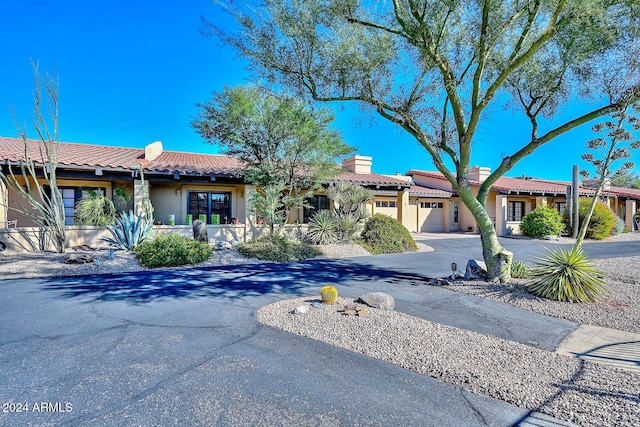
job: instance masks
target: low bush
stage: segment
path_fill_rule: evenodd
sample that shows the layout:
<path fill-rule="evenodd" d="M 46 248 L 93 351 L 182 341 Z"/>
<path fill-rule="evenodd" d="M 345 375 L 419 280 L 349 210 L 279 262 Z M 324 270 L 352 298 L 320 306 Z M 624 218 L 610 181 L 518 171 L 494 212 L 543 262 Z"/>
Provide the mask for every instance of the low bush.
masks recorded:
<path fill-rule="evenodd" d="M 607 205 L 598 200 L 588 226 L 585 237 L 589 239 L 601 240 L 611 236 L 616 226 L 616 217 L 614 213 Z M 590 207 L 591 199 L 587 198 L 581 198 L 579 201 L 579 223 L 582 224 Z M 568 230 L 571 227 L 567 226 Z"/>
<path fill-rule="evenodd" d="M 417 245 L 407 229 L 397 220 L 388 216 L 380 214 L 376 214 L 366 222 L 361 237 L 363 241 L 365 248 L 374 254 L 393 253 L 401 253 L 407 251 L 417 251 Z"/>
<path fill-rule="evenodd" d="M 516 278 L 527 278 L 531 277 L 531 268 L 526 264 L 520 261 L 514 261 L 511 266 L 511 277 Z"/>
<path fill-rule="evenodd" d="M 552 300 L 571 302 L 595 302 L 606 289 L 603 274 L 593 267 L 588 259 L 580 248 L 571 250 L 565 250 L 561 249 L 555 252 L 549 251 L 546 257 L 541 258 L 536 262 L 532 271 L 533 281 L 527 287 L 532 294 Z"/>
<path fill-rule="evenodd" d="M 626 225 L 624 221 L 624 220 L 614 213 L 616 220 L 616 224 L 612 231 L 612 234 L 615 235 L 621 234 L 625 232 L 626 232 Z"/>
<path fill-rule="evenodd" d="M 191 238 L 175 234 L 162 234 L 151 240 L 146 240 L 136 247 L 134 251 L 140 264 L 146 267 L 151 268 L 178 266 L 190 264 L 196 264 L 206 260 L 212 255 L 212 248 L 206 243 L 197 241 Z"/>
<path fill-rule="evenodd" d="M 302 243 L 286 239 L 285 237 L 273 235 L 271 236 L 265 236 L 239 245 L 238 250 L 242 255 L 246 257 L 279 262 L 294 262 L 316 257 L 322 255 L 322 251 L 315 247 Z"/>
<path fill-rule="evenodd" d="M 547 206 L 541 206 L 523 217 L 520 226 L 521 233 L 526 236 L 534 238 L 539 238 L 550 235 L 555 236 L 559 235 L 564 229 L 564 224 L 561 216 L 558 211 Z"/>

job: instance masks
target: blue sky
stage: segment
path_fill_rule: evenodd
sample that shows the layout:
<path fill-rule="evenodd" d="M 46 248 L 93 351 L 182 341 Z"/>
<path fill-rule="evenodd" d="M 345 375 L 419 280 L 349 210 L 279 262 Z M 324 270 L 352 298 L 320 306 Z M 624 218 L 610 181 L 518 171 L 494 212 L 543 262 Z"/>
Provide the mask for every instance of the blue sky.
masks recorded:
<path fill-rule="evenodd" d="M 0 72 L 0 136 L 16 136 L 10 107 L 15 109 L 19 124 L 27 123 L 32 112 L 33 75 L 30 61 L 39 62 L 41 72 L 56 70 L 59 77 L 59 128 L 62 141 L 134 147 L 141 148 L 152 141 L 161 140 L 165 149 L 216 154 L 217 148 L 203 142 L 189 124 L 197 112 L 196 103 L 206 101 L 212 92 L 250 81 L 242 59 L 216 41 L 201 35 L 201 16 L 213 21 L 221 19 L 221 12 L 207 0 L 109 1 L 103 0 L 89 1 L 67 0 L 52 1 L 24 0 L 0 0 L 0 21 L 4 30 L 0 40 L 3 62 Z M 361 120 L 359 110 L 354 106 L 334 107 L 336 116 L 335 127 L 340 130 L 346 142 L 356 147 L 359 154 L 373 156 L 373 169 L 379 173 L 404 173 L 410 169 L 435 170 L 428 154 L 415 140 L 381 119 Z M 519 163 L 507 176 L 523 175 L 570 180 L 572 164 L 587 167 L 579 157 L 586 151 L 583 144 L 593 136 L 588 126 L 547 144 Z M 497 108 L 490 120 L 482 126 L 472 156 L 473 164 L 496 168 L 502 155 L 512 153 L 530 132 L 521 117 Z M 563 112 L 562 118 L 569 118 L 586 109 L 583 105 L 576 103 Z M 542 133 L 550 126 L 541 125 Z"/>

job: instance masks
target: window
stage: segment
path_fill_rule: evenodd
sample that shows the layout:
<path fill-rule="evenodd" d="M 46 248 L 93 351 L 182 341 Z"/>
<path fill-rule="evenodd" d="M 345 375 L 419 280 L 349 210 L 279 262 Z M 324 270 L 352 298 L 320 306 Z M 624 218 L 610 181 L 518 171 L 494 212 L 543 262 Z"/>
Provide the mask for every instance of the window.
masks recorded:
<path fill-rule="evenodd" d="M 397 207 L 397 202 L 395 201 L 376 201 L 375 206 L 379 208 L 393 208 Z"/>
<path fill-rule="evenodd" d="M 195 220 L 201 215 L 206 215 L 206 223 L 212 224 L 211 215 L 219 215 L 220 224 L 228 224 L 231 220 L 231 192 L 214 192 L 190 191 L 188 195 L 188 203 L 187 212 L 192 215 Z"/>
<path fill-rule="evenodd" d="M 521 221 L 523 216 L 524 208 L 524 202 L 518 201 L 508 201 L 508 212 L 507 221 Z"/>
<path fill-rule="evenodd" d="M 561 216 L 563 216 L 565 212 L 566 206 L 566 202 L 556 202 L 555 205 L 556 210 L 560 213 Z"/>
<path fill-rule="evenodd" d="M 316 195 L 311 197 L 306 200 L 307 205 L 303 209 L 303 222 L 308 223 L 311 217 L 313 217 L 315 213 L 324 210 L 330 210 L 330 203 L 328 197 L 325 195 Z"/>
<path fill-rule="evenodd" d="M 443 204 L 442 202 L 436 203 L 438 202 L 420 202 L 420 207 L 422 208 L 441 209 L 443 208 Z"/>

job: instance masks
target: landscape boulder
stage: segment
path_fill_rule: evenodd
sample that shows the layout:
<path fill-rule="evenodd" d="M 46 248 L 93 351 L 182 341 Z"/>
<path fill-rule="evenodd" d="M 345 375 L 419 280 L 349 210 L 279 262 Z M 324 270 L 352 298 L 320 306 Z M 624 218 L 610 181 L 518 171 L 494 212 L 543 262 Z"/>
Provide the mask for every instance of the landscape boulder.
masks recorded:
<path fill-rule="evenodd" d="M 485 279 L 488 277 L 486 269 L 486 265 L 483 261 L 475 260 L 469 260 L 467 264 L 465 273 L 464 278 L 466 280 L 481 279 Z"/>
<path fill-rule="evenodd" d="M 393 310 L 395 306 L 395 299 L 391 295 L 381 292 L 373 292 L 362 296 L 357 299 L 356 302 L 363 303 L 371 307 L 386 310 Z"/>
<path fill-rule="evenodd" d="M 66 264 L 79 264 L 94 263 L 96 259 L 96 255 L 95 254 L 80 252 L 67 252 L 64 257 Z"/>

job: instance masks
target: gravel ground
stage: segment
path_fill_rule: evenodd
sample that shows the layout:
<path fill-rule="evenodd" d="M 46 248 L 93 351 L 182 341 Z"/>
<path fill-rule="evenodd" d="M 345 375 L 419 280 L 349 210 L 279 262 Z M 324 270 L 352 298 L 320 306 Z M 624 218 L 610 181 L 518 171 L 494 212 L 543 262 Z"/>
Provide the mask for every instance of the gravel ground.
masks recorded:
<path fill-rule="evenodd" d="M 560 419 L 586 426 L 639 426 L 640 422 L 639 374 L 582 361 L 526 345 L 480 334 L 419 319 L 397 312 L 372 309 L 363 317 L 345 316 L 337 311 L 353 301 L 342 298 L 335 304 L 318 309 L 311 308 L 306 314 L 290 314 L 295 307 L 312 303 L 318 300 L 299 298 L 278 302 L 261 308 L 257 314 L 258 320 L 268 325 L 395 364 L 404 368 L 462 386 L 476 393 L 506 401 L 521 407 L 546 413 Z"/>

